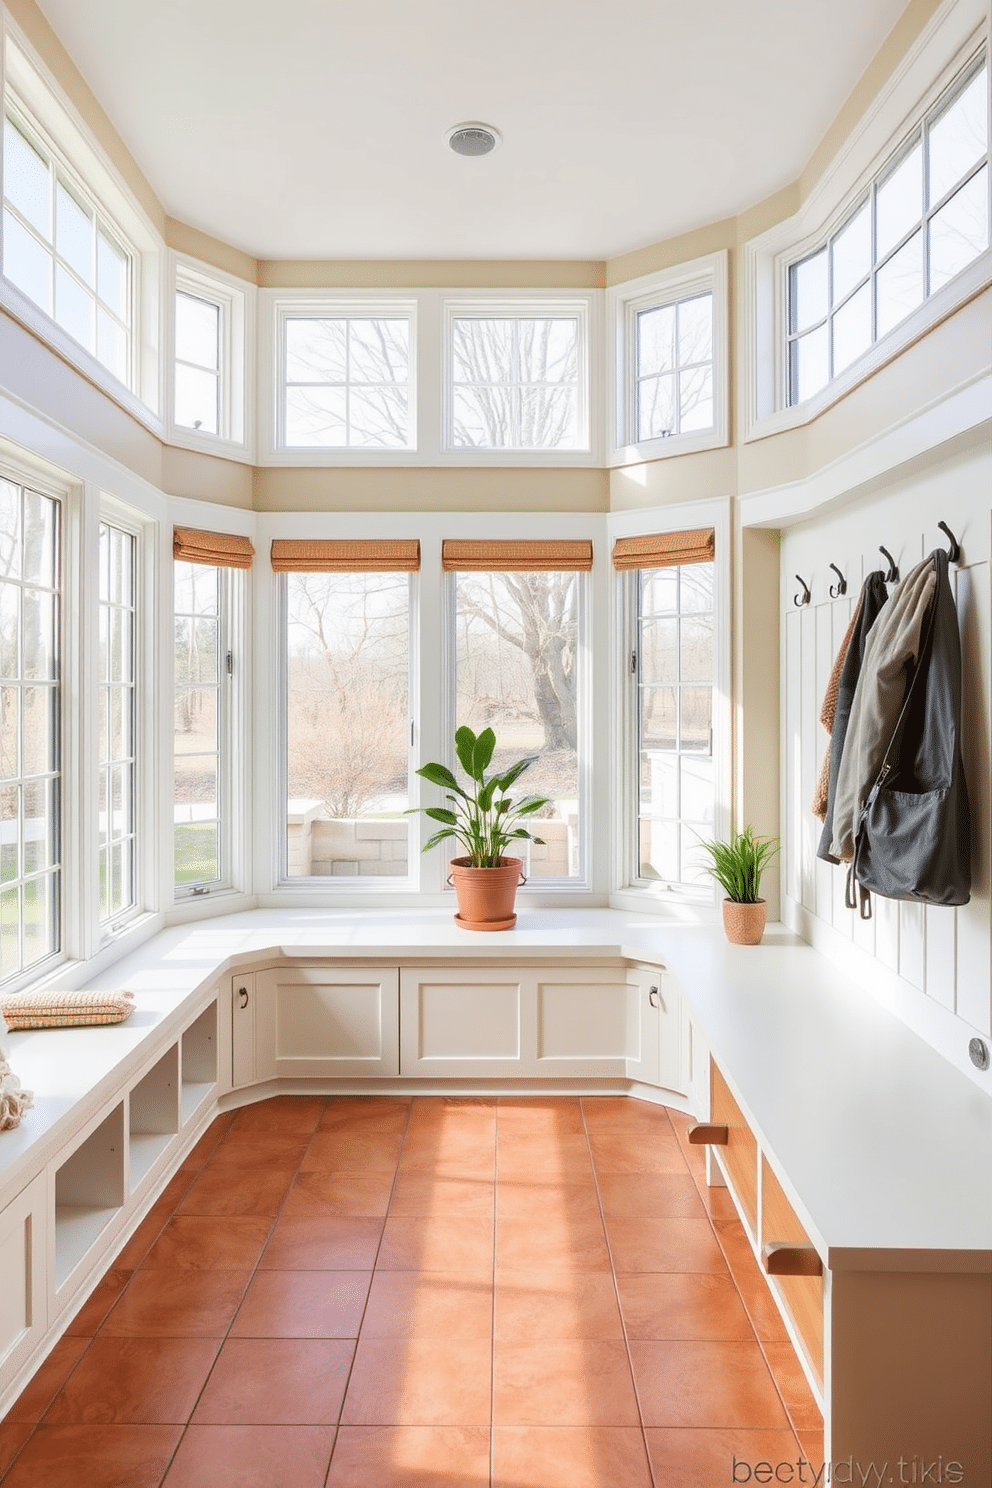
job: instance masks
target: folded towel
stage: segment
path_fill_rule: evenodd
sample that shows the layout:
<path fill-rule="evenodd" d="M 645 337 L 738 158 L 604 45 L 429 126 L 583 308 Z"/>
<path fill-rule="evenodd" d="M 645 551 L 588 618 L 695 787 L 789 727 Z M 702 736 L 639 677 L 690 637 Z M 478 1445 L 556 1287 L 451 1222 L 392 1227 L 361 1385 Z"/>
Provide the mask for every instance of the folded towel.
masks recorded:
<path fill-rule="evenodd" d="M 0 995 L 0 1013 L 11 1031 L 29 1029 L 115 1024 L 124 1021 L 134 1009 L 134 995 L 129 991 L 83 991 L 50 990 Z"/>

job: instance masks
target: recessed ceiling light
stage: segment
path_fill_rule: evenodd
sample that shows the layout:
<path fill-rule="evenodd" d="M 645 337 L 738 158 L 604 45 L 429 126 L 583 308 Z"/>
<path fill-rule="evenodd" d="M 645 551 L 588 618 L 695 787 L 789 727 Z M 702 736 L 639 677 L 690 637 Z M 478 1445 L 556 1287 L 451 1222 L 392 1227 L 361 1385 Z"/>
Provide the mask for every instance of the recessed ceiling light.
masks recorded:
<path fill-rule="evenodd" d="M 501 133 L 494 126 L 474 121 L 459 124 L 448 130 L 445 136 L 448 145 L 455 153 L 471 157 L 485 155 L 493 151 L 502 141 Z"/>

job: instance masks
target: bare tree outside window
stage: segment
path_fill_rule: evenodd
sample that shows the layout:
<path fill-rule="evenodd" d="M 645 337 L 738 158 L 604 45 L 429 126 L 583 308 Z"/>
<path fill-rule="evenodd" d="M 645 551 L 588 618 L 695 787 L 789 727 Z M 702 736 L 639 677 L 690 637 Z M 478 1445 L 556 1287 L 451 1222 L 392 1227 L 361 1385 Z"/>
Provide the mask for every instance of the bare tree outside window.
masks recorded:
<path fill-rule="evenodd" d="M 408 786 L 409 668 L 409 576 L 405 573 L 290 573 L 286 575 L 287 631 L 287 786 L 290 876 L 378 877 L 407 875 L 409 853 Z"/>
<path fill-rule="evenodd" d="M 452 379 L 451 439 L 453 448 L 508 449 L 575 449 L 580 447 L 579 372 L 579 322 L 575 316 L 502 317 L 468 316 L 453 318 L 451 353 Z"/>
<path fill-rule="evenodd" d="M 548 572 L 458 573 L 456 584 L 457 666 L 457 722 L 479 730 L 492 726 L 499 744 L 492 768 L 508 766 L 523 753 L 539 755 L 526 777 L 526 792 L 547 795 L 555 803 L 536 830 L 547 842 L 547 848 L 531 847 L 528 873 L 531 878 L 575 877 L 579 870 L 579 784 L 577 710 L 577 654 L 579 613 L 584 577 L 580 572 Z"/>
<path fill-rule="evenodd" d="M 412 445 L 410 422 L 410 317 L 362 316 L 312 317 L 292 316 L 285 318 L 285 374 L 284 443 L 289 447 L 360 448 L 402 449 Z"/>

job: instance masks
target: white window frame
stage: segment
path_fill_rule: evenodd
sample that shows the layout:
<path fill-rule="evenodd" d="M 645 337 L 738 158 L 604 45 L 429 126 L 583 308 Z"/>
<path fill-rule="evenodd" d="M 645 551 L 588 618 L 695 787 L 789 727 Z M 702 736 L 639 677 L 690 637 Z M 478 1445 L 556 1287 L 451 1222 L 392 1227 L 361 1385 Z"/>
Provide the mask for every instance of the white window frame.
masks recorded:
<path fill-rule="evenodd" d="M 725 250 L 609 288 L 606 297 L 607 324 L 612 328 L 612 350 L 608 370 L 608 410 L 610 429 L 607 460 L 614 467 L 723 447 L 729 443 L 728 390 L 729 375 L 728 344 L 728 254 Z M 707 292 L 713 295 L 713 426 L 708 429 L 681 433 L 641 442 L 636 439 L 636 318 L 642 312 L 691 299 Z"/>
<path fill-rule="evenodd" d="M 411 462 L 418 450 L 418 391 L 419 377 L 418 334 L 418 306 L 416 297 L 407 292 L 393 296 L 387 292 L 321 294 L 284 292 L 272 295 L 264 292 L 259 296 L 263 364 L 272 383 L 260 389 L 259 429 L 263 431 L 259 455 L 263 463 L 301 466 L 340 465 L 381 465 Z M 295 447 L 285 445 L 285 323 L 290 318 L 348 318 L 377 316 L 410 319 L 409 361 L 410 444 L 396 449 L 318 446 Z"/>
<path fill-rule="evenodd" d="M 174 251 L 169 255 L 168 376 L 168 440 L 173 445 L 246 462 L 253 460 L 253 432 L 249 417 L 254 356 L 255 288 L 244 281 Z M 219 426 L 216 435 L 177 424 L 175 414 L 176 324 L 176 294 L 185 293 L 217 307 L 219 314 Z"/>
<path fill-rule="evenodd" d="M 129 353 L 129 384 L 119 380 L 36 303 L 4 277 L 0 276 L 0 305 L 127 411 L 160 436 L 164 432 L 162 409 L 160 312 L 165 253 L 154 227 L 121 181 L 105 153 L 5 10 L 2 15 L 4 109 L 11 108 L 78 194 L 102 217 L 131 257 L 131 343 Z"/>
<path fill-rule="evenodd" d="M 609 899 L 612 907 L 655 911 L 683 906 L 710 907 L 716 902 L 715 888 L 663 884 L 638 877 L 638 789 L 637 676 L 630 670 L 630 656 L 637 646 L 636 588 L 628 571 L 614 572 L 614 674 L 611 738 L 614 821 L 620 825 L 613 835 L 613 888 Z M 731 701 L 732 624 L 731 505 L 726 499 L 619 513 L 607 519 L 610 547 L 617 538 L 712 527 L 715 535 L 714 582 L 713 770 L 714 774 L 714 838 L 726 841 L 732 819 L 732 712 Z"/>
<path fill-rule="evenodd" d="M 78 929 L 79 914 L 73 903 L 74 896 L 67 892 L 67 882 L 72 882 L 77 862 L 77 841 L 69 824 L 78 798 L 78 721 L 73 714 L 70 702 L 77 694 L 74 682 L 79 674 L 78 631 L 69 621 L 72 612 L 74 566 L 70 559 L 75 539 L 75 515 L 72 488 L 50 477 L 39 461 L 22 461 L 0 447 L 0 477 L 54 501 L 59 509 L 59 546 L 57 572 L 59 602 L 58 641 L 59 645 L 57 754 L 59 786 L 57 805 L 58 827 L 58 892 L 54 908 L 58 926 L 58 946 L 54 951 L 9 977 L 2 985 L 6 994 L 40 981 L 68 960 Z"/>
<path fill-rule="evenodd" d="M 875 180 L 883 176 L 925 117 L 976 59 L 984 44 L 990 68 L 987 12 L 978 0 L 960 0 L 940 8 L 808 196 L 799 212 L 743 246 L 743 345 L 740 360 L 739 400 L 742 411 L 742 440 L 746 443 L 811 422 L 992 283 L 992 246 L 914 310 L 817 394 L 798 404 L 788 404 L 788 269 L 826 244 L 858 206 Z"/>
<path fill-rule="evenodd" d="M 595 448 L 598 422 L 594 412 L 592 368 L 595 321 L 593 295 L 577 293 L 523 297 L 517 292 L 503 296 L 490 292 L 485 295 L 444 296 L 441 305 L 441 458 L 467 465 L 566 465 L 589 462 Z M 577 322 L 577 445 L 571 448 L 548 449 L 519 447 L 477 448 L 455 445 L 453 434 L 453 322 L 464 318 L 507 319 L 575 318 Z"/>
<path fill-rule="evenodd" d="M 99 932 L 104 935 L 117 933 L 139 910 L 142 891 L 140 844 L 142 822 L 141 753 L 138 747 L 142 721 L 140 716 L 144 662 L 141 645 L 141 612 L 143 595 L 141 534 L 133 526 L 107 511 L 101 511 L 99 527 L 120 533 L 132 542 L 131 589 L 130 605 L 119 606 L 131 612 L 131 676 L 129 681 L 132 715 L 131 723 L 130 810 L 132 826 L 129 835 L 131 842 L 131 900 L 117 912 L 113 911 L 98 919 Z M 113 846 L 111 827 L 112 815 L 111 794 L 108 788 L 105 800 L 108 848 Z M 98 697 L 108 688 L 115 685 L 100 670 L 97 683 Z M 95 594 L 98 611 L 107 603 L 100 592 L 101 576 L 99 566 Z M 108 768 L 98 746 L 96 766 L 98 776 Z M 103 852 L 97 838 L 98 865 Z M 96 706 L 99 719 L 99 700 Z M 109 880 L 109 857 L 107 868 Z"/>

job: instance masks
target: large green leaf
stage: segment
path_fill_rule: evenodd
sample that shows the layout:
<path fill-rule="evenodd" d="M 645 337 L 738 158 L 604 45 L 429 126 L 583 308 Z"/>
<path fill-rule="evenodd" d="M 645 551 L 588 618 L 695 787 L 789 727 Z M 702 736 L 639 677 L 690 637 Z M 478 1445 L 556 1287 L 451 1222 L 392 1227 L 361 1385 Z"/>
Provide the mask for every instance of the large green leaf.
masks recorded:
<path fill-rule="evenodd" d="M 481 779 L 481 775 L 476 775 L 474 768 L 474 756 L 477 742 L 476 735 L 468 726 L 464 725 L 457 729 L 455 736 L 455 745 L 459 762 L 467 775 L 474 779 Z"/>
<path fill-rule="evenodd" d="M 432 819 L 453 826 L 457 825 L 457 818 L 455 813 L 445 808 L 435 807 L 424 808 L 425 814 Z"/>
<path fill-rule="evenodd" d="M 458 835 L 453 829 L 447 828 L 436 833 L 425 843 L 422 851 L 425 852 L 435 846 L 443 840 L 455 837 Z"/>
<path fill-rule="evenodd" d="M 473 754 L 473 768 L 471 772 L 474 779 L 481 782 L 490 763 L 495 749 L 496 740 L 494 731 L 488 727 L 477 737 Z"/>
<path fill-rule="evenodd" d="M 536 756 L 529 756 L 518 761 L 497 779 L 498 788 L 502 791 L 507 791 L 523 772 L 533 764 Z"/>
<path fill-rule="evenodd" d="M 452 772 L 443 765 L 436 762 L 430 762 L 416 770 L 416 774 L 434 784 L 447 789 L 454 789 L 460 796 L 464 797 L 465 793 L 459 785 Z"/>

